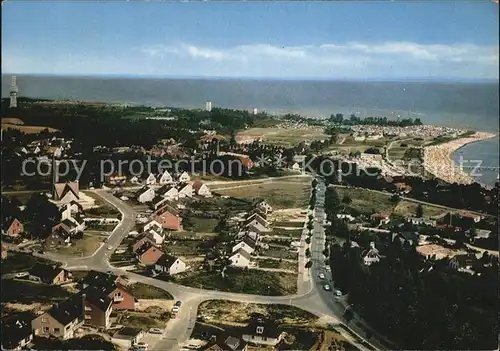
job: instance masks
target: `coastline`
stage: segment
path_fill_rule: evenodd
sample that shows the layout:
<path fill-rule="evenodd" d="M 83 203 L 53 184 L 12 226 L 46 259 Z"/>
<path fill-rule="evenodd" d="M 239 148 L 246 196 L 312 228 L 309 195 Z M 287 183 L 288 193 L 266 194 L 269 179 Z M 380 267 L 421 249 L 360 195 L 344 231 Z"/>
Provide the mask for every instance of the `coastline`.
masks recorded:
<path fill-rule="evenodd" d="M 460 138 L 443 144 L 436 145 L 425 147 L 424 150 L 423 165 L 425 169 L 436 177 L 450 183 L 469 184 L 476 182 L 475 178 L 456 165 L 452 157 L 453 153 L 465 146 L 472 143 L 486 140 L 497 136 L 495 134 L 484 132 L 477 132 L 469 137 Z"/>

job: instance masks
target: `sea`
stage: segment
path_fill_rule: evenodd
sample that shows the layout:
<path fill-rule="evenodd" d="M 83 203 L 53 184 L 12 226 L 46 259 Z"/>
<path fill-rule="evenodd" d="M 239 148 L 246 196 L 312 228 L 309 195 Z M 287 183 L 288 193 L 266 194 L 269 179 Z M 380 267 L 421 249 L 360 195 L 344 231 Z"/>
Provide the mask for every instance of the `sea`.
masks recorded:
<path fill-rule="evenodd" d="M 476 180 L 487 186 L 492 186 L 497 181 L 499 157 L 499 82 L 440 82 L 418 81 L 376 82 L 372 81 L 280 80 L 252 79 L 132 77 L 37 76 L 17 75 L 18 95 L 35 98 L 85 100 L 160 107 L 204 108 L 206 101 L 212 101 L 212 106 L 263 111 L 274 114 L 297 113 L 306 116 L 324 118 L 336 113 L 355 114 L 362 117 L 371 116 L 384 116 L 390 119 L 403 118 L 420 118 L 425 124 L 440 125 L 496 133 L 496 138 L 466 145 L 453 154 L 454 159 L 481 160 L 483 166 L 496 167 L 496 170 L 482 170 Z M 2 97 L 8 97 L 11 75 L 2 75 Z"/>

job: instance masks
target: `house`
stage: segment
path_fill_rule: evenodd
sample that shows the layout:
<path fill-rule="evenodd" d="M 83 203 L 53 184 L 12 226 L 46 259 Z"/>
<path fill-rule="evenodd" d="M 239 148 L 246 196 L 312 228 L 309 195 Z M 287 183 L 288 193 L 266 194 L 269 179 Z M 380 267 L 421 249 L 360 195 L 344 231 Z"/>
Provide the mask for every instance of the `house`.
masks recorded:
<path fill-rule="evenodd" d="M 113 173 L 112 175 L 108 176 L 108 183 L 112 185 L 117 185 L 124 184 L 126 181 L 126 176 L 122 175 L 121 175 L 118 173 Z"/>
<path fill-rule="evenodd" d="M 379 252 L 376 248 L 374 242 L 370 242 L 370 248 L 366 253 L 363 258 L 364 263 L 366 266 L 370 266 L 372 264 L 380 261 L 380 257 Z"/>
<path fill-rule="evenodd" d="M 71 234 L 68 227 L 61 224 L 56 226 L 56 229 L 53 229 L 51 233 L 45 240 L 45 245 L 51 247 L 58 247 L 67 246 L 71 245 Z"/>
<path fill-rule="evenodd" d="M 409 217 L 408 219 L 407 217 L 407 222 L 409 222 L 413 224 L 414 225 L 423 225 L 435 227 L 437 225 L 437 221 L 433 219 L 421 217 Z"/>
<path fill-rule="evenodd" d="M 249 229 L 258 233 L 270 232 L 272 230 L 266 226 L 268 226 L 268 222 L 256 214 L 249 220 L 246 220 L 244 226 L 244 227 Z"/>
<path fill-rule="evenodd" d="M 155 197 L 155 190 L 147 186 L 144 186 L 135 193 L 136 198 L 139 202 L 144 203 L 152 201 Z"/>
<path fill-rule="evenodd" d="M 449 263 L 450 267 L 457 270 L 461 272 L 467 272 L 465 273 L 475 274 L 474 269 L 480 262 L 474 254 L 463 254 L 461 255 L 457 255 L 450 259 Z"/>
<path fill-rule="evenodd" d="M 169 199 L 165 197 L 159 196 L 161 195 L 156 195 L 152 200 L 150 204 L 150 207 L 154 210 L 156 210 L 162 207 Z"/>
<path fill-rule="evenodd" d="M 248 213 L 247 218 L 254 214 L 257 214 L 262 218 L 266 220 L 267 220 L 267 213 L 263 210 L 259 208 L 254 208 Z"/>
<path fill-rule="evenodd" d="M 250 254 L 254 252 L 255 250 L 256 245 L 256 241 L 252 240 L 250 237 L 246 236 L 240 242 L 233 246 L 232 251 L 232 252 L 236 252 L 240 249 L 246 250 L 245 251 Z"/>
<path fill-rule="evenodd" d="M 34 334 L 38 336 L 49 337 L 53 337 L 61 339 L 66 339 L 73 338 L 75 330 L 82 326 L 84 321 L 84 309 L 83 298 L 79 293 L 61 303 L 54 305 L 51 309 L 32 320 L 31 325 Z"/>
<path fill-rule="evenodd" d="M 473 229 L 475 230 L 470 229 L 465 232 L 468 236 L 472 236 L 473 234 L 473 240 L 480 239 L 486 239 L 490 237 L 491 233 L 491 231 L 490 230 L 478 229 Z"/>
<path fill-rule="evenodd" d="M 156 184 L 156 178 L 154 174 L 152 173 L 150 173 L 146 179 L 145 183 L 147 184 L 145 185 L 152 185 Z"/>
<path fill-rule="evenodd" d="M 139 328 L 125 327 L 115 333 L 112 337 L 112 341 L 120 345 L 123 349 L 128 349 L 132 347 L 140 341 L 144 336 L 143 330 Z"/>
<path fill-rule="evenodd" d="M 192 197 L 193 195 L 193 188 L 191 184 L 189 183 L 179 186 L 178 195 L 179 198 Z"/>
<path fill-rule="evenodd" d="M 73 277 L 72 276 L 71 272 L 61 268 L 54 265 L 48 265 L 37 263 L 29 270 L 29 279 L 37 282 L 49 284 L 63 284 L 71 281 Z"/>
<path fill-rule="evenodd" d="M 248 223 L 254 220 L 254 219 L 258 221 L 261 224 L 266 227 L 269 227 L 270 223 L 263 217 L 258 213 L 251 213 L 253 214 L 249 214 L 246 219 L 245 222 Z"/>
<path fill-rule="evenodd" d="M 53 195 L 52 199 L 61 203 L 69 203 L 73 201 L 79 201 L 79 185 L 78 181 L 72 181 L 74 182 L 56 183 L 53 186 Z"/>
<path fill-rule="evenodd" d="M 404 233 L 392 233 L 392 241 L 399 240 L 400 243 L 403 244 L 407 241 L 410 245 L 414 246 L 418 245 L 419 241 L 419 237 L 420 237 L 418 233 L 406 232 L 402 232 Z"/>
<path fill-rule="evenodd" d="M 150 230 L 152 230 L 158 233 L 158 234 L 162 234 L 163 230 L 162 225 L 156 221 L 154 220 L 148 223 L 143 227 L 143 231 L 146 232 Z"/>
<path fill-rule="evenodd" d="M 390 221 L 390 219 L 388 215 L 381 214 L 379 213 L 375 213 L 370 216 L 371 220 L 378 224 L 379 225 L 388 224 Z"/>
<path fill-rule="evenodd" d="M 69 233 L 70 235 L 74 235 L 77 233 L 82 232 L 85 228 L 85 222 L 83 221 L 80 222 L 72 217 L 70 217 L 70 218 L 62 220 L 61 222 L 52 227 L 52 232 L 54 232 L 58 230 L 62 230 L 65 232 Z"/>
<path fill-rule="evenodd" d="M 179 193 L 178 189 L 174 186 L 169 184 L 167 184 L 158 189 L 158 194 L 167 199 L 168 200 L 177 200 L 179 197 Z"/>
<path fill-rule="evenodd" d="M 84 303 L 84 324 L 100 328 L 105 330 L 109 328 L 110 324 L 110 317 L 112 310 L 113 300 L 107 295 L 96 287 L 90 286 L 81 292 Z"/>
<path fill-rule="evenodd" d="M 206 351 L 248 351 L 247 343 L 243 339 L 231 336 L 228 336 L 224 341 L 218 342 L 217 340 L 209 343 L 203 350 Z"/>
<path fill-rule="evenodd" d="M 167 184 L 171 184 L 174 182 L 173 178 L 169 172 L 167 171 L 165 171 L 159 175 L 158 179 L 158 183 L 162 185 Z"/>
<path fill-rule="evenodd" d="M 84 213 L 83 208 L 83 206 L 79 203 L 75 201 L 66 204 L 60 208 L 61 217 L 61 221 L 67 219 L 74 218 L 74 216 Z"/>
<path fill-rule="evenodd" d="M 275 346 L 281 341 L 282 335 L 278 328 L 274 322 L 261 316 L 254 316 L 250 322 L 247 326 L 242 336 L 244 341 L 256 344 L 262 345 Z"/>
<path fill-rule="evenodd" d="M 188 183 L 192 180 L 191 179 L 188 173 L 186 172 L 184 172 L 178 176 L 178 181 L 181 183 Z"/>
<path fill-rule="evenodd" d="M 149 233 L 147 232 L 145 233 L 144 233 L 134 242 L 132 246 L 132 250 L 134 253 L 146 244 L 155 245 L 157 244 L 152 236 L 153 235 L 148 235 Z"/>
<path fill-rule="evenodd" d="M 356 218 L 353 216 L 349 214 L 336 214 L 337 218 L 349 221 L 350 222 L 354 221 Z"/>
<path fill-rule="evenodd" d="M 292 170 L 295 171 L 300 171 L 301 169 L 300 165 L 298 164 L 300 163 L 295 162 L 291 167 Z"/>
<path fill-rule="evenodd" d="M 8 236 L 11 237 L 17 237 L 21 235 L 24 231 L 24 226 L 22 222 L 16 218 L 9 218 L 4 222 L 3 231 L 2 229 L 3 234 Z"/>
<path fill-rule="evenodd" d="M 273 209 L 267 202 L 263 201 L 259 203 L 256 207 L 261 209 L 262 210 L 267 214 L 268 213 L 272 213 Z"/>
<path fill-rule="evenodd" d="M 143 265 L 154 265 L 164 253 L 161 249 L 149 243 L 145 243 L 145 244 L 135 251 L 136 257 L 139 262 Z"/>
<path fill-rule="evenodd" d="M 192 187 L 195 194 L 200 196 L 207 197 L 211 197 L 212 195 L 210 190 L 207 186 L 207 185 L 199 181 L 195 181 L 192 183 Z"/>
<path fill-rule="evenodd" d="M 174 256 L 167 254 L 163 254 L 157 261 L 155 264 L 155 270 L 159 272 L 165 273 L 169 275 L 174 275 L 186 271 L 187 269 L 186 263 L 180 259 Z"/>
<path fill-rule="evenodd" d="M 243 249 L 241 248 L 234 252 L 233 252 L 229 258 L 231 266 L 243 268 L 247 268 L 250 264 L 251 257 L 249 253 Z"/>
<path fill-rule="evenodd" d="M 174 212 L 170 210 L 167 210 L 156 216 L 154 220 L 162 225 L 162 228 L 167 229 L 173 231 L 180 231 L 181 229 L 181 219 L 179 215 L 175 214 L 174 213 Z"/>
<path fill-rule="evenodd" d="M 130 178 L 129 182 L 133 184 L 140 184 L 141 182 L 139 178 L 140 177 L 134 176 Z"/>
<path fill-rule="evenodd" d="M 479 215 L 474 214 L 470 213 L 467 212 L 467 213 L 460 214 L 463 219 L 467 219 L 471 220 L 475 223 L 479 223 L 481 221 L 482 217 Z"/>
<path fill-rule="evenodd" d="M 83 290 L 90 286 L 94 287 L 112 299 L 113 303 L 112 310 L 132 310 L 136 308 L 137 299 L 124 287 L 121 281 L 117 276 L 107 273 L 103 273 L 95 271 L 90 271 L 84 279 L 83 282 Z"/>
<path fill-rule="evenodd" d="M 24 348 L 32 342 L 33 336 L 31 325 L 31 321 L 26 320 L 17 316 L 11 316 L 13 317 L 6 318 L 2 320 L 1 325 L 2 334 L 1 335 L 1 350 L 20 350 Z"/>
<path fill-rule="evenodd" d="M 246 237 L 247 237 L 251 240 L 256 242 L 258 239 L 258 235 L 256 232 L 245 230 L 243 230 L 237 233 L 239 234 L 236 235 L 236 239 L 242 239 Z"/>

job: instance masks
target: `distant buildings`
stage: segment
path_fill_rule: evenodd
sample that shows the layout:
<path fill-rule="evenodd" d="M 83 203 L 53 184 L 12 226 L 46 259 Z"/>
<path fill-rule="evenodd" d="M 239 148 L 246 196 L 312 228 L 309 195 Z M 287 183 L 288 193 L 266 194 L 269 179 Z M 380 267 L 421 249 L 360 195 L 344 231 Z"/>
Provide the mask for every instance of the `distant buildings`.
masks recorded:
<path fill-rule="evenodd" d="M 212 109 L 212 103 L 211 101 L 207 101 L 205 104 L 205 110 L 210 112 Z"/>

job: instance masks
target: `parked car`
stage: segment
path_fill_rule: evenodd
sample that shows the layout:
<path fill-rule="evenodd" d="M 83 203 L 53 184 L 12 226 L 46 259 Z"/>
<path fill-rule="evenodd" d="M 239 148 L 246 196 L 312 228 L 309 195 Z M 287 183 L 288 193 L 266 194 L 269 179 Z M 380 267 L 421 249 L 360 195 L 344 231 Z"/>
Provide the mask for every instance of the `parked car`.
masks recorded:
<path fill-rule="evenodd" d="M 325 291 L 331 291 L 331 288 L 329 284 L 326 284 L 323 286 Z"/>
<path fill-rule="evenodd" d="M 323 273 L 319 273 L 318 276 L 320 279 L 325 279 L 325 274 Z"/>
<path fill-rule="evenodd" d="M 112 246 L 108 246 L 107 249 L 107 250 L 111 250 L 114 248 Z"/>
<path fill-rule="evenodd" d="M 138 342 L 138 343 L 134 345 L 134 349 L 137 350 L 142 350 L 146 351 L 148 347 L 148 344 L 144 342 Z"/>
<path fill-rule="evenodd" d="M 149 328 L 149 333 L 154 334 L 163 334 L 163 330 L 162 330 L 158 328 L 151 328 L 150 330 Z"/>
<path fill-rule="evenodd" d="M 342 296 L 343 295 L 341 291 L 339 290 L 335 290 L 334 293 L 336 296 Z"/>
<path fill-rule="evenodd" d="M 181 301 L 176 301 L 174 305 L 175 306 L 179 307 L 179 309 L 182 303 Z"/>
<path fill-rule="evenodd" d="M 28 277 L 29 275 L 29 273 L 27 272 L 19 272 L 15 274 L 15 278 L 21 278 Z"/>

